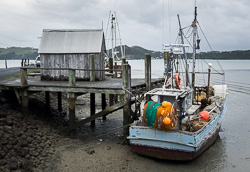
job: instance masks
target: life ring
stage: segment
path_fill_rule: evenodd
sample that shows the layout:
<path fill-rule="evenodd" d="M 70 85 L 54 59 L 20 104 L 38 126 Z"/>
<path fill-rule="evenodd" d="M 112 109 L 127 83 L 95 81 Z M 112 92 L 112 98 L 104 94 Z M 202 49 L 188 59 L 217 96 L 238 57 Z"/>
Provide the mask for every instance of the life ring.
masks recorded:
<path fill-rule="evenodd" d="M 177 88 L 181 89 L 181 78 L 179 74 L 177 72 L 175 75 L 175 80 Z"/>

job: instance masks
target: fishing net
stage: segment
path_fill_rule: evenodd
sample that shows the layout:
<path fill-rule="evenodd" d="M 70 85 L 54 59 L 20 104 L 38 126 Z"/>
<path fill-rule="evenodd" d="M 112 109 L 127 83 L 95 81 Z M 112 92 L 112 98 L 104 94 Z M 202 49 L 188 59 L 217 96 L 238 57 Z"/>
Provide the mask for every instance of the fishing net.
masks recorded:
<path fill-rule="evenodd" d="M 152 126 L 154 126 L 156 115 L 158 107 L 162 104 L 161 103 L 157 103 L 153 101 L 148 101 L 148 104 L 146 109 L 145 110 L 145 116 L 147 123 L 147 125 Z"/>

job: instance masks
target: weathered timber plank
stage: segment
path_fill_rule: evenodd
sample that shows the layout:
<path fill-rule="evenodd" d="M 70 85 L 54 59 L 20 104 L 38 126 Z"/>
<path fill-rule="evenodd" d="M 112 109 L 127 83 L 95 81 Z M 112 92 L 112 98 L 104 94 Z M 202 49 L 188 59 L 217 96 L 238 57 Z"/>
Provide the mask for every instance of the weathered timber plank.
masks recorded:
<path fill-rule="evenodd" d="M 67 87 L 56 87 L 40 86 L 29 86 L 27 90 L 30 91 L 42 91 L 59 92 L 64 92 L 81 93 L 97 93 L 114 94 L 125 94 L 125 91 L 121 90 L 109 89 L 95 88 L 90 88 L 74 87 L 75 88 Z"/>
<path fill-rule="evenodd" d="M 104 110 L 93 115 L 89 117 L 74 124 L 74 126 L 69 126 L 69 127 L 62 130 L 62 132 L 68 132 L 76 128 L 83 126 L 83 125 L 92 121 L 99 117 L 106 115 L 108 115 L 108 114 L 116 111 L 122 108 L 126 104 L 123 102 L 119 102 L 121 103 L 118 103 L 105 109 Z"/>

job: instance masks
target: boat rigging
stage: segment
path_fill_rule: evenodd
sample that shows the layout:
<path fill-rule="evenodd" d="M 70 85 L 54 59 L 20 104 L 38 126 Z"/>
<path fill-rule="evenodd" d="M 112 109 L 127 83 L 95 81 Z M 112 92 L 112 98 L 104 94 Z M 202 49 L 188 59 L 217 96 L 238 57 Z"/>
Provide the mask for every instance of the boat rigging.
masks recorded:
<path fill-rule="evenodd" d="M 130 127 L 130 134 L 128 138 L 133 151 L 137 153 L 162 159 L 181 160 L 192 160 L 198 156 L 214 142 L 219 133 L 222 120 L 225 114 L 226 99 L 227 91 L 227 85 L 210 85 L 211 64 L 209 64 L 208 72 L 203 72 L 208 74 L 208 83 L 204 87 L 202 84 L 197 85 L 195 81 L 196 65 L 196 50 L 200 48 L 199 43 L 200 41 L 197 30 L 197 7 L 195 7 L 194 19 L 191 26 L 193 29 L 192 61 L 193 65 L 192 70 L 192 80 L 190 83 L 189 74 L 189 66 L 185 49 L 190 45 L 185 44 L 179 16 L 178 19 L 180 28 L 179 31 L 179 35 L 181 38 L 181 43 L 177 44 L 163 44 L 164 58 L 166 53 L 167 58 L 165 66 L 165 81 L 162 88 L 157 88 L 149 91 L 144 95 L 145 99 L 141 103 L 141 115 L 140 120 L 135 121 Z M 182 79 L 179 75 L 184 73 L 185 85 L 181 84 Z M 182 64 L 184 67 L 184 72 L 181 72 Z M 180 59 L 184 61 L 184 63 L 180 63 Z"/>

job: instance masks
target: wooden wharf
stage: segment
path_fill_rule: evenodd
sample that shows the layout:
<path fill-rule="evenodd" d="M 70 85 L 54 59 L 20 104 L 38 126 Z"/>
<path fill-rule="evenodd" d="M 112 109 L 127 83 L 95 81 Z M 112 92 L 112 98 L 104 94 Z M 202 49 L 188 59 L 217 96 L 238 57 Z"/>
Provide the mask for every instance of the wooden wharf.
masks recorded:
<path fill-rule="evenodd" d="M 32 68 L 22 67 L 20 69 L 20 78 L 13 78 L 0 81 L 0 90 L 13 90 L 15 93 L 19 103 L 22 106 L 22 115 L 28 115 L 29 104 L 28 103 L 29 95 L 38 92 L 45 92 L 46 104 L 50 107 L 50 100 L 49 93 L 53 92 L 58 94 L 58 111 L 62 111 L 62 93 L 68 93 L 69 111 L 69 127 L 65 128 L 64 131 L 70 131 L 87 123 L 91 122 L 91 127 L 95 127 L 95 119 L 102 116 L 105 121 L 107 114 L 123 108 L 123 134 L 125 139 L 128 134 L 128 124 L 132 122 L 137 116 L 136 112 L 140 110 L 136 105 L 134 114 L 130 106 L 135 102 L 136 98 L 143 96 L 143 93 L 155 87 L 159 87 L 164 81 L 164 78 L 155 79 L 151 79 L 151 56 L 147 54 L 145 56 L 145 79 L 131 79 L 131 67 L 124 59 L 122 67 L 122 78 L 114 78 L 106 77 L 105 80 L 99 81 L 95 81 L 95 73 L 93 56 L 90 59 L 90 68 L 88 69 L 90 77 L 90 81 L 76 81 L 75 74 L 76 70 L 87 70 L 85 69 L 62 69 L 64 70 L 68 70 L 68 81 L 47 81 L 41 80 L 40 76 L 28 76 L 27 70 Z M 76 122 L 75 105 L 76 97 L 86 93 L 90 93 L 90 115 L 89 117 L 78 122 Z M 95 113 L 95 94 L 101 94 L 102 108 L 102 112 Z M 106 95 L 109 95 L 109 106 L 106 105 Z M 50 69 L 41 68 L 41 70 L 57 70 L 49 68 Z M 115 69 L 110 69 L 111 73 Z"/>

